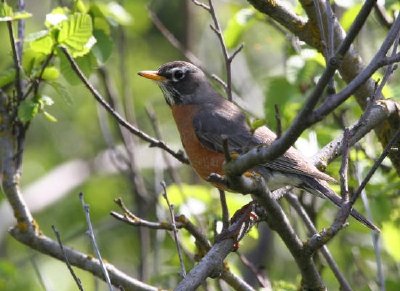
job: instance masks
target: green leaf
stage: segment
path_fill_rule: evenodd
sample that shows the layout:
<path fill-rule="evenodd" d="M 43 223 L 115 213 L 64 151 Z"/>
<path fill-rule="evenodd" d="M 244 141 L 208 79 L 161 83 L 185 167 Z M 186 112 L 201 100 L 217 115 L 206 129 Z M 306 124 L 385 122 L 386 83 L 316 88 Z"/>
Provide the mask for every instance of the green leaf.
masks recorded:
<path fill-rule="evenodd" d="M 114 1 L 104 4 L 98 3 L 91 5 L 90 11 L 92 15 L 93 15 L 97 18 L 101 18 L 106 19 L 111 24 L 115 26 L 116 24 L 123 26 L 130 25 L 132 22 L 132 16 L 127 12 L 123 6 Z"/>
<path fill-rule="evenodd" d="M 49 55 L 53 51 L 54 45 L 54 41 L 50 34 L 46 31 L 39 31 L 39 32 L 32 34 L 28 35 L 29 46 L 34 52 L 41 53 L 45 55 Z"/>
<path fill-rule="evenodd" d="M 102 30 L 94 30 L 94 35 L 97 40 L 97 42 L 94 46 L 92 51 L 99 63 L 105 63 L 111 55 L 112 54 L 113 46 L 113 42 L 109 36 L 105 34 Z"/>
<path fill-rule="evenodd" d="M 353 23 L 357 15 L 361 9 L 362 5 L 362 3 L 359 3 L 346 10 L 340 20 L 340 22 L 345 31 L 349 31 L 348 30 Z"/>
<path fill-rule="evenodd" d="M 57 50 L 60 62 L 59 65 L 61 74 L 70 85 L 77 85 L 81 83 L 81 82 L 75 71 L 72 69 L 70 64 L 63 52 L 58 49 Z M 75 60 L 81 70 L 85 76 L 89 76 L 94 69 L 97 65 L 96 59 L 92 53 L 89 53 L 82 57 L 75 58 Z"/>
<path fill-rule="evenodd" d="M 400 250 L 399 246 L 400 238 L 400 227 L 394 223 L 392 222 L 384 222 L 382 228 L 382 235 L 385 247 L 387 251 L 396 261 L 396 262 L 400 262 Z"/>
<path fill-rule="evenodd" d="M 227 48 L 233 48 L 237 46 L 241 40 L 242 36 L 255 22 L 253 21 L 255 13 L 255 10 L 251 8 L 245 8 L 238 11 L 229 21 L 227 27 L 224 32 L 224 37 Z"/>
<path fill-rule="evenodd" d="M 58 121 L 56 117 L 55 117 L 49 113 L 45 111 L 43 111 L 43 113 L 46 119 L 51 122 L 56 122 Z"/>
<path fill-rule="evenodd" d="M 0 3 L 0 22 L 1 22 L 24 19 L 28 18 L 32 16 L 32 14 L 25 11 L 19 11 L 15 13 L 14 12 L 12 8 L 6 3 Z"/>
<path fill-rule="evenodd" d="M 16 72 L 17 71 L 13 68 L 8 68 L 10 69 L 5 70 L 0 73 L 0 88 L 2 88 L 7 85 L 11 83 L 15 80 Z"/>
<path fill-rule="evenodd" d="M 20 121 L 25 123 L 30 121 L 36 116 L 39 111 L 40 105 L 38 102 L 34 101 L 31 99 L 25 99 L 25 100 L 21 102 L 18 108 L 18 117 Z"/>
<path fill-rule="evenodd" d="M 83 1 L 79 0 L 75 0 L 74 7 L 74 11 L 82 13 L 86 13 L 87 11 L 87 9 Z"/>
<path fill-rule="evenodd" d="M 72 105 L 73 104 L 73 100 L 71 95 L 70 94 L 70 90 L 67 89 L 64 85 L 59 82 L 57 82 L 51 81 L 46 83 L 51 86 L 53 89 L 68 105 Z"/>
<path fill-rule="evenodd" d="M 276 77 L 272 78 L 268 85 L 267 89 L 267 93 L 264 107 L 265 117 L 266 121 L 267 119 L 267 124 L 275 124 L 275 112 L 274 105 L 276 104 L 279 106 L 281 114 L 285 114 L 286 111 L 282 110 L 288 102 L 299 95 L 299 93 L 295 87 L 290 83 L 288 81 L 285 77 Z"/>
<path fill-rule="evenodd" d="M 14 14 L 13 20 L 17 20 L 26 19 L 32 17 L 32 14 L 28 12 L 24 11 L 19 11 Z"/>
<path fill-rule="evenodd" d="M 44 71 L 43 70 L 42 79 L 45 80 L 54 80 L 58 79 L 60 74 L 59 70 L 55 67 L 53 66 L 49 66 L 51 67 L 46 67 Z"/>
<path fill-rule="evenodd" d="M 0 22 L 9 21 L 13 20 L 13 17 L 14 13 L 12 7 L 11 7 L 6 3 L 0 3 Z"/>
<path fill-rule="evenodd" d="M 45 26 L 49 28 L 52 28 L 59 25 L 61 22 L 69 20 L 68 19 L 68 17 L 69 9 L 65 7 L 58 7 L 54 9 L 53 8 L 52 12 L 46 15 Z"/>
<path fill-rule="evenodd" d="M 167 187 L 166 192 L 167 190 L 168 197 L 171 203 L 177 206 L 181 206 L 185 202 L 186 198 L 190 197 L 191 199 L 195 199 L 205 203 L 209 203 L 211 201 L 210 188 L 206 186 L 200 185 L 179 184 L 181 185 L 172 184 Z M 160 203 L 165 204 L 164 198 L 160 194 Z"/>
<path fill-rule="evenodd" d="M 61 27 L 57 39 L 58 43 L 66 47 L 73 57 L 77 57 L 82 56 L 88 53 L 95 42 L 95 40 L 92 34 L 93 30 L 92 25 L 92 21 L 91 16 L 87 14 L 76 13 L 68 17 L 68 20 L 61 23 Z"/>

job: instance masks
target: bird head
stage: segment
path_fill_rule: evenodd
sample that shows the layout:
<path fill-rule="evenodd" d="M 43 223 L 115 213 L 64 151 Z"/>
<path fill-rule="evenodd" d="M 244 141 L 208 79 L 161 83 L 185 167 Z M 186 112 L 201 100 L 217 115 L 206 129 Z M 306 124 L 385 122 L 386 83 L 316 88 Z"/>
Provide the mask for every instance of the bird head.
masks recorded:
<path fill-rule="evenodd" d="M 141 76 L 156 81 L 163 93 L 166 101 L 169 106 L 184 104 L 193 104 L 198 102 L 202 102 L 202 96 L 209 96 L 209 94 L 205 94 L 211 89 L 210 85 L 204 73 L 197 67 L 190 63 L 182 61 L 173 61 L 175 62 L 170 62 L 163 65 L 156 71 L 142 71 L 138 73 Z"/>

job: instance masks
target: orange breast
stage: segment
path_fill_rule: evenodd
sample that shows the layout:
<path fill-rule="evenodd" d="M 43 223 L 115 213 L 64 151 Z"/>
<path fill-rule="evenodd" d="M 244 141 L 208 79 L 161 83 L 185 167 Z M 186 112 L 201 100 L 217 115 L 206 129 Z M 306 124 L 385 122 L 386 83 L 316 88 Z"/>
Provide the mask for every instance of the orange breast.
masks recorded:
<path fill-rule="evenodd" d="M 222 167 L 224 160 L 224 155 L 209 149 L 202 145 L 196 135 L 193 125 L 193 118 L 198 110 L 197 105 L 178 105 L 172 107 L 172 113 L 179 131 L 182 143 L 192 166 L 200 177 L 206 180 L 211 173 L 223 174 Z"/>

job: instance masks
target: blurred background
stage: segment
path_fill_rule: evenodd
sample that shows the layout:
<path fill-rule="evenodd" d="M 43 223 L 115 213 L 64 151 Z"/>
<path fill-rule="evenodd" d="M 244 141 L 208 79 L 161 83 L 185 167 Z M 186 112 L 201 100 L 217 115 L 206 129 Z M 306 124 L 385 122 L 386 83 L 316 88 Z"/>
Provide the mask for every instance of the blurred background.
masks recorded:
<path fill-rule="evenodd" d="M 155 286 L 173 288 L 179 280 L 179 262 L 172 236 L 164 231 L 130 227 L 110 216 L 110 211 L 120 211 L 113 199 L 120 197 L 136 216 L 153 221 L 170 220 L 159 182 L 165 181 L 169 198 L 176 207 L 176 213 L 188 215 L 212 240 L 215 226 L 221 218 L 218 191 L 198 179 L 189 166 L 183 165 L 157 148 L 153 148 L 120 128 L 98 104 L 82 84 L 65 74 L 62 68 L 58 79 L 41 86 L 41 94 L 50 96 L 55 103 L 46 110 L 58 120 L 52 123 L 42 113 L 35 117 L 28 132 L 23 163 L 22 191 L 43 233 L 53 238 L 52 224 L 60 231 L 64 244 L 89 254 L 93 253 L 90 242 L 85 232 L 87 227 L 78 194 L 82 192 L 88 205 L 102 257 L 130 275 Z M 106 16 L 109 35 L 95 35 L 103 50 L 103 59 L 86 57 L 81 63 L 95 88 L 131 122 L 146 133 L 164 140 L 175 150 L 182 149 L 175 126 L 161 92 L 155 84 L 136 75 L 139 70 L 155 70 L 163 63 L 174 60 L 189 60 L 204 68 L 215 88 L 224 94 L 222 86 L 211 77 L 212 73 L 225 80 L 225 66 L 220 45 L 215 34 L 210 28 L 211 18 L 205 10 L 186 0 L 164 1 L 103 1 L 83 1 L 86 9 L 99 10 Z M 303 43 L 272 20 L 257 12 L 244 0 L 213 1 L 230 52 L 242 43 L 244 47 L 234 60 L 232 66 L 234 100 L 248 112 L 251 122 L 264 123 L 275 130 L 274 104 L 279 105 L 283 129 L 287 128 L 323 70 L 325 62 L 321 54 Z M 6 200 L 0 195 L 0 290 L 74 290 L 75 286 L 65 264 L 23 246 L 7 234 L 7 229 L 15 223 Z M 382 227 L 381 253 L 387 290 L 400 290 L 400 226 L 399 197 L 400 179 L 391 168 L 389 160 L 385 162 L 366 188 L 373 220 Z M 278 237 L 269 231 L 265 224 L 261 224 L 242 241 L 239 251 L 269 280 L 275 290 L 295 290 L 300 278 L 292 258 Z M 350 218 L 350 225 L 328 245 L 340 268 L 356 290 L 379 290 L 376 281 L 376 259 L 370 232 Z M 311 156 L 322 146 L 341 134 L 343 127 L 354 123 L 362 112 L 354 100 L 350 99 L 321 123 L 306 131 L 296 145 L 306 156 Z M 364 177 L 382 148 L 371 133 L 351 153 L 351 187 L 357 187 L 356 173 Z M 366 62 L 374 55 L 388 30 L 373 13 L 356 41 L 356 47 Z M 26 1 L 26 8 L 33 16 L 26 20 L 26 36 L 44 29 L 46 15 L 59 5 L 73 6 L 71 1 L 37 1 Z M 299 192 L 300 197 L 319 229 L 329 226 L 336 212 L 333 205 Z M 345 29 L 349 28 L 363 1 L 332 1 L 336 14 Z M 242 276 L 255 287 L 259 286 L 254 275 L 236 253 L 228 257 L 232 271 Z M 187 232 L 179 231 L 185 254 L 184 260 L 188 269 L 192 267 L 196 247 Z M 86 272 L 76 270 L 86 290 L 104 290 L 105 284 Z M 13 65 L 8 41 L 4 41 L 0 50 L 0 71 L 5 72 Z M 399 74 L 395 73 L 384 91 L 385 96 L 399 100 L 400 92 Z M 228 193 L 227 198 L 231 214 L 249 201 L 250 197 Z M 338 285 L 332 273 L 321 259 L 320 268 L 329 290 L 337 289 Z M 306 231 L 286 201 L 281 202 L 302 237 L 306 239 Z M 305 15 L 297 1 L 282 1 L 298 14 Z M 337 179 L 340 162 L 335 160 L 326 171 Z M 6 25 L 0 22 L 0 38 L 9 40 Z M 396 9 L 396 1 L 386 1 L 385 6 L 389 12 Z M 346 84 L 336 75 L 335 84 L 338 91 Z M 219 288 L 215 281 L 208 280 L 210 291 Z M 366 213 L 360 200 L 355 207 Z"/>

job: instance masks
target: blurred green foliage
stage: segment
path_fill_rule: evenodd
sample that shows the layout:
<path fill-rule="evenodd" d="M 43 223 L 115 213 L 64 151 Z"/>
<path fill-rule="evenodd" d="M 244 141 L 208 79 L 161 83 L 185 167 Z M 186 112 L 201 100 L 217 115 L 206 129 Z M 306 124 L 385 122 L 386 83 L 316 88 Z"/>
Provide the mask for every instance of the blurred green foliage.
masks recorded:
<path fill-rule="evenodd" d="M 155 135 L 145 109 L 148 105 L 154 108 L 163 138 L 176 149 L 180 148 L 178 136 L 160 91 L 155 85 L 136 76 L 139 70 L 157 68 L 166 61 L 184 58 L 151 22 L 147 9 L 152 10 L 181 43 L 199 57 L 209 72 L 224 76 L 224 67 L 218 41 L 208 25 L 211 21 L 205 12 L 188 1 L 69 1 L 61 8 L 56 1 L 39 0 L 26 2 L 26 12 L 16 12 L 14 1 L 0 5 L 0 38 L 9 39 L 5 20 L 26 18 L 24 50 L 22 64 L 24 80 L 41 80 L 42 84 L 20 104 L 18 114 L 20 121 L 30 125 L 25 147 L 22 189 L 28 191 L 33 184 L 52 173 L 55 168 L 77 160 L 87 163 L 89 174 L 85 180 L 55 199 L 51 193 L 77 177 L 55 176 L 35 199 L 43 207 L 33 214 L 44 233 L 53 238 L 51 224 L 60 230 L 64 244 L 92 254 L 90 244 L 85 234 L 86 224 L 77 194 L 82 191 L 89 206 L 99 245 L 104 258 L 134 277 L 139 277 L 141 264 L 139 231 L 109 216 L 110 211 L 119 210 L 112 200 L 121 196 L 135 214 L 142 213 L 147 220 L 170 221 L 160 185 L 161 180 L 166 180 L 169 199 L 176 207 L 176 213 L 184 213 L 203 229 L 212 241 L 214 226 L 221 218 L 218 192 L 196 178 L 190 167 L 180 165 L 175 168 L 184 183 L 176 184 L 163 167 L 160 151 L 140 142 L 140 155 L 134 151 L 149 194 L 146 213 L 139 204 L 127 172 L 108 168 L 113 164 L 113 156 L 105 163 L 97 162 L 108 148 L 122 144 L 115 122 L 104 114 L 78 78 L 58 46 L 67 47 L 93 85 L 105 96 L 104 85 L 98 72 L 99 67 L 105 67 L 122 102 L 130 105 L 126 112 L 133 111 L 138 128 Z M 233 63 L 234 92 L 241 96 L 257 127 L 262 123 L 276 129 L 274 104 L 280 108 L 283 129 L 287 128 L 325 67 L 324 58 L 313 49 L 285 35 L 245 2 L 228 1 L 215 3 L 228 48 L 233 49 L 243 42 L 246 46 Z M 47 287 L 59 290 L 74 290 L 74 284 L 64 264 L 20 245 L 3 230 L 0 236 L 0 290 L 40 290 L 39 273 Z M 382 227 L 382 256 L 387 290 L 398 290 L 400 286 L 398 271 L 400 230 L 399 199 L 400 180 L 387 161 L 366 188 L 374 221 Z M 340 268 L 356 290 L 377 289 L 375 256 L 370 235 L 363 226 L 350 219 L 350 225 L 328 245 Z M 265 270 L 275 290 L 295 290 L 300 280 L 296 266 L 283 243 L 274 235 L 258 232 L 256 227 L 241 244 L 240 250 L 247 254 L 256 253 L 260 260 L 255 263 Z M 173 239 L 166 232 L 150 230 L 150 241 L 145 256 L 148 267 L 146 281 L 160 287 L 173 287 L 178 280 L 179 263 Z M 340 134 L 343 125 L 347 126 L 359 118 L 361 111 L 354 101 L 349 101 L 323 122 L 306 131 L 303 137 L 302 153 L 311 156 L 319 148 Z M 385 31 L 372 16 L 356 45 L 367 61 L 380 44 Z M 361 150 L 351 150 L 352 161 L 357 161 L 364 177 L 382 149 L 372 134 L 361 142 Z M 0 87 L 10 93 L 16 74 L 12 63 L 10 43 L 3 41 L 0 57 Z M 329 203 L 318 200 L 316 222 L 319 229 L 331 223 L 336 211 Z M 348 7 L 336 7 L 342 12 L 340 20 L 345 29 L 349 28 L 362 2 L 353 0 Z M 250 197 L 228 193 L 227 198 L 231 214 L 249 201 Z M 96 285 L 105 286 L 86 272 L 78 271 L 86 290 L 97 290 Z M 386 90 L 388 97 L 399 98 L 400 90 L 399 74 L 395 74 Z M 322 262 L 320 266 L 329 291 L 339 286 L 331 272 Z M 196 253 L 196 246 L 186 231 L 179 231 L 185 251 L 191 254 Z M 247 270 L 232 253 L 228 259 L 234 271 L 244 275 Z M 337 178 L 340 165 L 338 160 L 327 168 L 329 174 Z M 306 239 L 306 232 L 293 213 L 293 222 Z M 338 90 L 346 86 L 337 75 L 334 82 Z M 386 1 L 387 9 L 396 9 L 397 1 Z M 187 255 L 184 260 L 189 270 L 194 264 Z M 265 249 L 256 248 L 266 235 Z M 48 58 L 51 63 L 44 71 L 42 66 Z M 356 187 L 357 181 L 351 177 L 350 185 Z M 357 209 L 363 209 L 362 202 L 357 202 Z M 308 138 L 316 132 L 317 139 Z M 304 14 L 297 5 L 296 12 Z M 0 201 L 7 204 L 2 195 Z"/>

